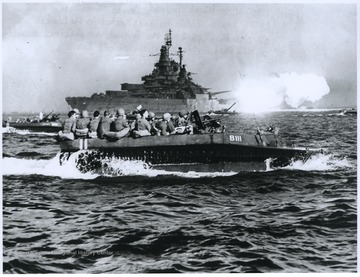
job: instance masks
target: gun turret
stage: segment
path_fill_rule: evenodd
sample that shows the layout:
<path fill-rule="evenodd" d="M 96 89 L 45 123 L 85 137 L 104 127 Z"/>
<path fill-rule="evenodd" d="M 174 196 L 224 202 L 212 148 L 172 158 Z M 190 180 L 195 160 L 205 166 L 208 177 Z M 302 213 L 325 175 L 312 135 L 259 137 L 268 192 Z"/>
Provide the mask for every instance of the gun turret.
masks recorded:
<path fill-rule="evenodd" d="M 212 92 L 208 92 L 210 97 L 210 98 L 215 99 L 216 99 L 215 95 L 226 93 L 231 91 L 229 90 L 225 90 L 227 91 L 222 91 Z"/>

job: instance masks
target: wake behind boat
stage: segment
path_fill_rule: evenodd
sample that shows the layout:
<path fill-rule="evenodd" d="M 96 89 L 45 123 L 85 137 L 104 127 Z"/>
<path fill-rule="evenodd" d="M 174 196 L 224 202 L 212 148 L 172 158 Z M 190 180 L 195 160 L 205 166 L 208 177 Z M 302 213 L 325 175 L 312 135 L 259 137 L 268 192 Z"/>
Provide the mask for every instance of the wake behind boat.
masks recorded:
<path fill-rule="evenodd" d="M 61 130 L 62 128 L 62 123 L 60 122 L 10 122 L 7 127 L 18 129 L 34 131 L 39 132 L 55 132 L 55 133 Z"/>

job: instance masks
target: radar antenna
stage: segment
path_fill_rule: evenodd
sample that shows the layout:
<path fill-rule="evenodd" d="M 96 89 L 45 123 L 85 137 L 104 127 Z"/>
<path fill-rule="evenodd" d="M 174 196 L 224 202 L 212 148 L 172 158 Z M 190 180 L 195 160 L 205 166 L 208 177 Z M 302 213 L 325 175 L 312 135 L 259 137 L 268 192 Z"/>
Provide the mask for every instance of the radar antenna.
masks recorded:
<path fill-rule="evenodd" d="M 171 30 L 170 28 L 169 31 L 165 36 L 165 44 L 169 49 L 172 45 Z"/>

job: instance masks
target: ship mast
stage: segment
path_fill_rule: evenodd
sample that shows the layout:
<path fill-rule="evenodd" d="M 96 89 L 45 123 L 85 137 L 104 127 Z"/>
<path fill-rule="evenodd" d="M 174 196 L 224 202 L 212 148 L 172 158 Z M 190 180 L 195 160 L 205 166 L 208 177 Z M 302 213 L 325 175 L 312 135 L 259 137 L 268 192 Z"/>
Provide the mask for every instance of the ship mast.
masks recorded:
<path fill-rule="evenodd" d="M 180 64 L 179 62 L 180 65 L 180 69 L 182 65 L 183 55 L 182 47 L 177 48 L 179 49 L 178 54 L 179 52 Z"/>
<path fill-rule="evenodd" d="M 165 44 L 167 47 L 168 50 L 172 45 L 171 30 L 170 28 L 169 31 L 165 36 Z"/>

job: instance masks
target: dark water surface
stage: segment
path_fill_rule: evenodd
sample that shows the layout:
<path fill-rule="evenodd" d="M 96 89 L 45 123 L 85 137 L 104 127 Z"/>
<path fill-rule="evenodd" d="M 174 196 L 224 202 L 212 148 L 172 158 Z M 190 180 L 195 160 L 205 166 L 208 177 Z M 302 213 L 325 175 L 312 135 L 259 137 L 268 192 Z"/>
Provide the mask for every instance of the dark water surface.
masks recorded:
<path fill-rule="evenodd" d="M 61 168 L 58 163 L 59 146 L 55 142 L 55 135 L 30 133 L 25 131 L 3 135 L 3 273 L 188 273 L 275 272 L 357 272 L 357 206 L 356 202 L 357 186 L 357 124 L 355 116 L 342 116 L 329 111 L 324 112 L 287 112 L 258 115 L 241 115 L 228 117 L 223 121 L 229 131 L 244 130 L 251 133 L 257 124 L 265 125 L 271 123 L 281 127 L 281 135 L 304 145 L 323 148 L 326 153 L 317 155 L 304 164 L 299 162 L 285 168 L 259 172 L 219 173 L 167 173 L 144 168 L 142 164 L 122 163 L 115 165 L 121 167 L 120 176 L 99 176 L 78 173 L 73 163 Z"/>

